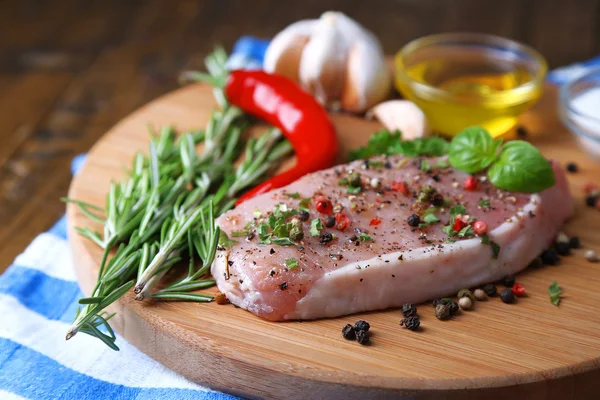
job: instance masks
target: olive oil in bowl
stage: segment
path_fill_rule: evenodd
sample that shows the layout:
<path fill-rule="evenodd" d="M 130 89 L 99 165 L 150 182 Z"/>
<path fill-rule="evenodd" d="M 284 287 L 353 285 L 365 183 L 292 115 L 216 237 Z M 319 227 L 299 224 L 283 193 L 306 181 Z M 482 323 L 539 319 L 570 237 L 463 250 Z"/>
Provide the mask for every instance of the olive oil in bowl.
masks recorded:
<path fill-rule="evenodd" d="M 416 103 L 425 113 L 433 131 L 452 136 L 469 126 L 478 125 L 482 126 L 495 136 L 501 135 L 509 130 L 515 125 L 520 114 L 536 102 L 542 93 L 542 85 L 546 70 L 545 61 L 534 51 L 514 42 L 493 36 L 469 34 L 446 34 L 422 38 L 408 44 L 396 55 L 396 84 L 399 91 L 408 99 Z"/>

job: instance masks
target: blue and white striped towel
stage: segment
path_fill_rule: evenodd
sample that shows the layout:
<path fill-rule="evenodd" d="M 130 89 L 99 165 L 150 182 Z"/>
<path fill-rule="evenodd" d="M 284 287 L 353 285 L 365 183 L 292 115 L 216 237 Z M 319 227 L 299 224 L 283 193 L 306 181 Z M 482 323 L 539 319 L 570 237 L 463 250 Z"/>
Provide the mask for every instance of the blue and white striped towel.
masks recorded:
<path fill-rule="evenodd" d="M 78 299 L 82 295 L 76 282 L 66 238 L 64 216 L 49 232 L 39 235 L 15 261 L 13 265 L 0 277 L 0 399 L 105 399 L 109 400 L 124 399 L 234 399 L 234 397 L 196 385 L 151 359 L 119 337 L 118 342 L 121 352 L 114 352 L 96 339 L 83 334 L 78 335 L 67 343 L 64 339 L 65 332 L 73 319 Z M 260 68 L 267 42 L 251 38 L 242 38 L 236 45 L 229 63 L 233 67 Z M 581 70 L 581 64 L 550 73 L 549 79 L 559 84 L 564 77 Z M 74 159 L 73 169 L 78 170 L 83 158 Z M 585 67 L 600 63 L 599 57 L 586 63 Z"/>

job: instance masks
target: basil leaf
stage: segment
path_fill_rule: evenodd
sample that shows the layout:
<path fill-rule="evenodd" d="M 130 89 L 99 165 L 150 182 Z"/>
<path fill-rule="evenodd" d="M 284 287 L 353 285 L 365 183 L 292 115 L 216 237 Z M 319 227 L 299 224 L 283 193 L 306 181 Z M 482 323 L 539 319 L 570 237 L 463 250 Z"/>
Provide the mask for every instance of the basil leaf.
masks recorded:
<path fill-rule="evenodd" d="M 501 144 L 501 140 L 494 140 L 486 130 L 480 127 L 468 127 L 460 133 L 451 141 L 449 149 L 449 161 L 451 165 L 460 170 L 470 173 L 474 173 L 483 170 L 495 161 L 498 148 Z"/>
<path fill-rule="evenodd" d="M 450 210 L 451 221 L 449 222 L 453 223 L 456 218 L 457 215 L 462 215 L 466 214 L 466 210 L 464 206 L 462 205 L 455 205 L 457 206 L 452 206 Z"/>
<path fill-rule="evenodd" d="M 526 141 L 512 141 L 504 145 L 500 153 L 499 159 L 494 163 L 488 171 L 488 177 L 493 185 L 504 190 L 529 193 L 539 192 L 554 185 L 555 181 L 554 172 L 550 163 L 539 151 L 536 147 Z"/>
<path fill-rule="evenodd" d="M 403 141 L 400 132 L 396 131 L 392 133 L 387 130 L 382 130 L 375 133 L 371 136 L 367 145 L 350 152 L 350 160 L 362 159 L 377 155 L 389 155 L 400 154 L 412 157 L 423 156 L 441 156 L 448 153 L 449 142 L 444 139 L 439 137 L 423 138 L 419 138 L 412 140 Z"/>

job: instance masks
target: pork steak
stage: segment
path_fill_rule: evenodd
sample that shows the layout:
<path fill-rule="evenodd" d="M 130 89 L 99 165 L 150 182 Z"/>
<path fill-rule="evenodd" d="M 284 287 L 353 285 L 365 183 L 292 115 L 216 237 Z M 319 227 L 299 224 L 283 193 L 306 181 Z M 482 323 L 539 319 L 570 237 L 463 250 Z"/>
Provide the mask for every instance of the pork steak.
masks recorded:
<path fill-rule="evenodd" d="M 220 246 L 211 270 L 219 288 L 232 303 L 268 320 L 314 319 L 388 308 L 454 294 L 459 290 L 494 281 L 521 270 L 551 244 L 562 225 L 573 214 L 573 203 L 563 170 L 553 162 L 556 182 L 553 187 L 536 194 L 511 193 L 494 188 L 483 176 L 477 176 L 476 186 L 465 190 L 465 183 L 469 175 L 449 167 L 445 158 L 408 158 L 392 156 L 368 161 L 357 161 L 307 175 L 288 186 L 251 199 L 220 217 L 216 223 L 232 239 L 225 248 Z M 487 223 L 488 234 L 477 236 L 473 230 L 474 220 Z"/>

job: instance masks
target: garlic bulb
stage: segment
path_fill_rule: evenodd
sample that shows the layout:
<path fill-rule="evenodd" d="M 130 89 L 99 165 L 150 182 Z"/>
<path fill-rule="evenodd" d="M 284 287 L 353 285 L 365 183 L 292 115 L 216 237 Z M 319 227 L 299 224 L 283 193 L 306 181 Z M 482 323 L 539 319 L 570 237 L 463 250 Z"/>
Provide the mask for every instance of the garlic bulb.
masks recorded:
<path fill-rule="evenodd" d="M 374 117 L 386 127 L 391 132 L 398 130 L 402 133 L 403 140 L 410 140 L 422 137 L 428 136 L 430 132 L 426 117 L 422 110 L 413 102 L 406 100 L 390 100 L 379 104 L 368 111 L 367 116 Z"/>
<path fill-rule="evenodd" d="M 295 22 L 276 35 L 270 44 L 265 54 L 264 69 L 268 72 L 278 73 L 298 82 L 322 104 L 333 107 L 340 107 L 346 111 L 362 112 L 386 98 L 391 90 L 391 75 L 386 65 L 381 45 L 375 36 L 353 20 L 342 13 L 329 11 L 325 13 L 317 20 L 303 20 Z"/>

